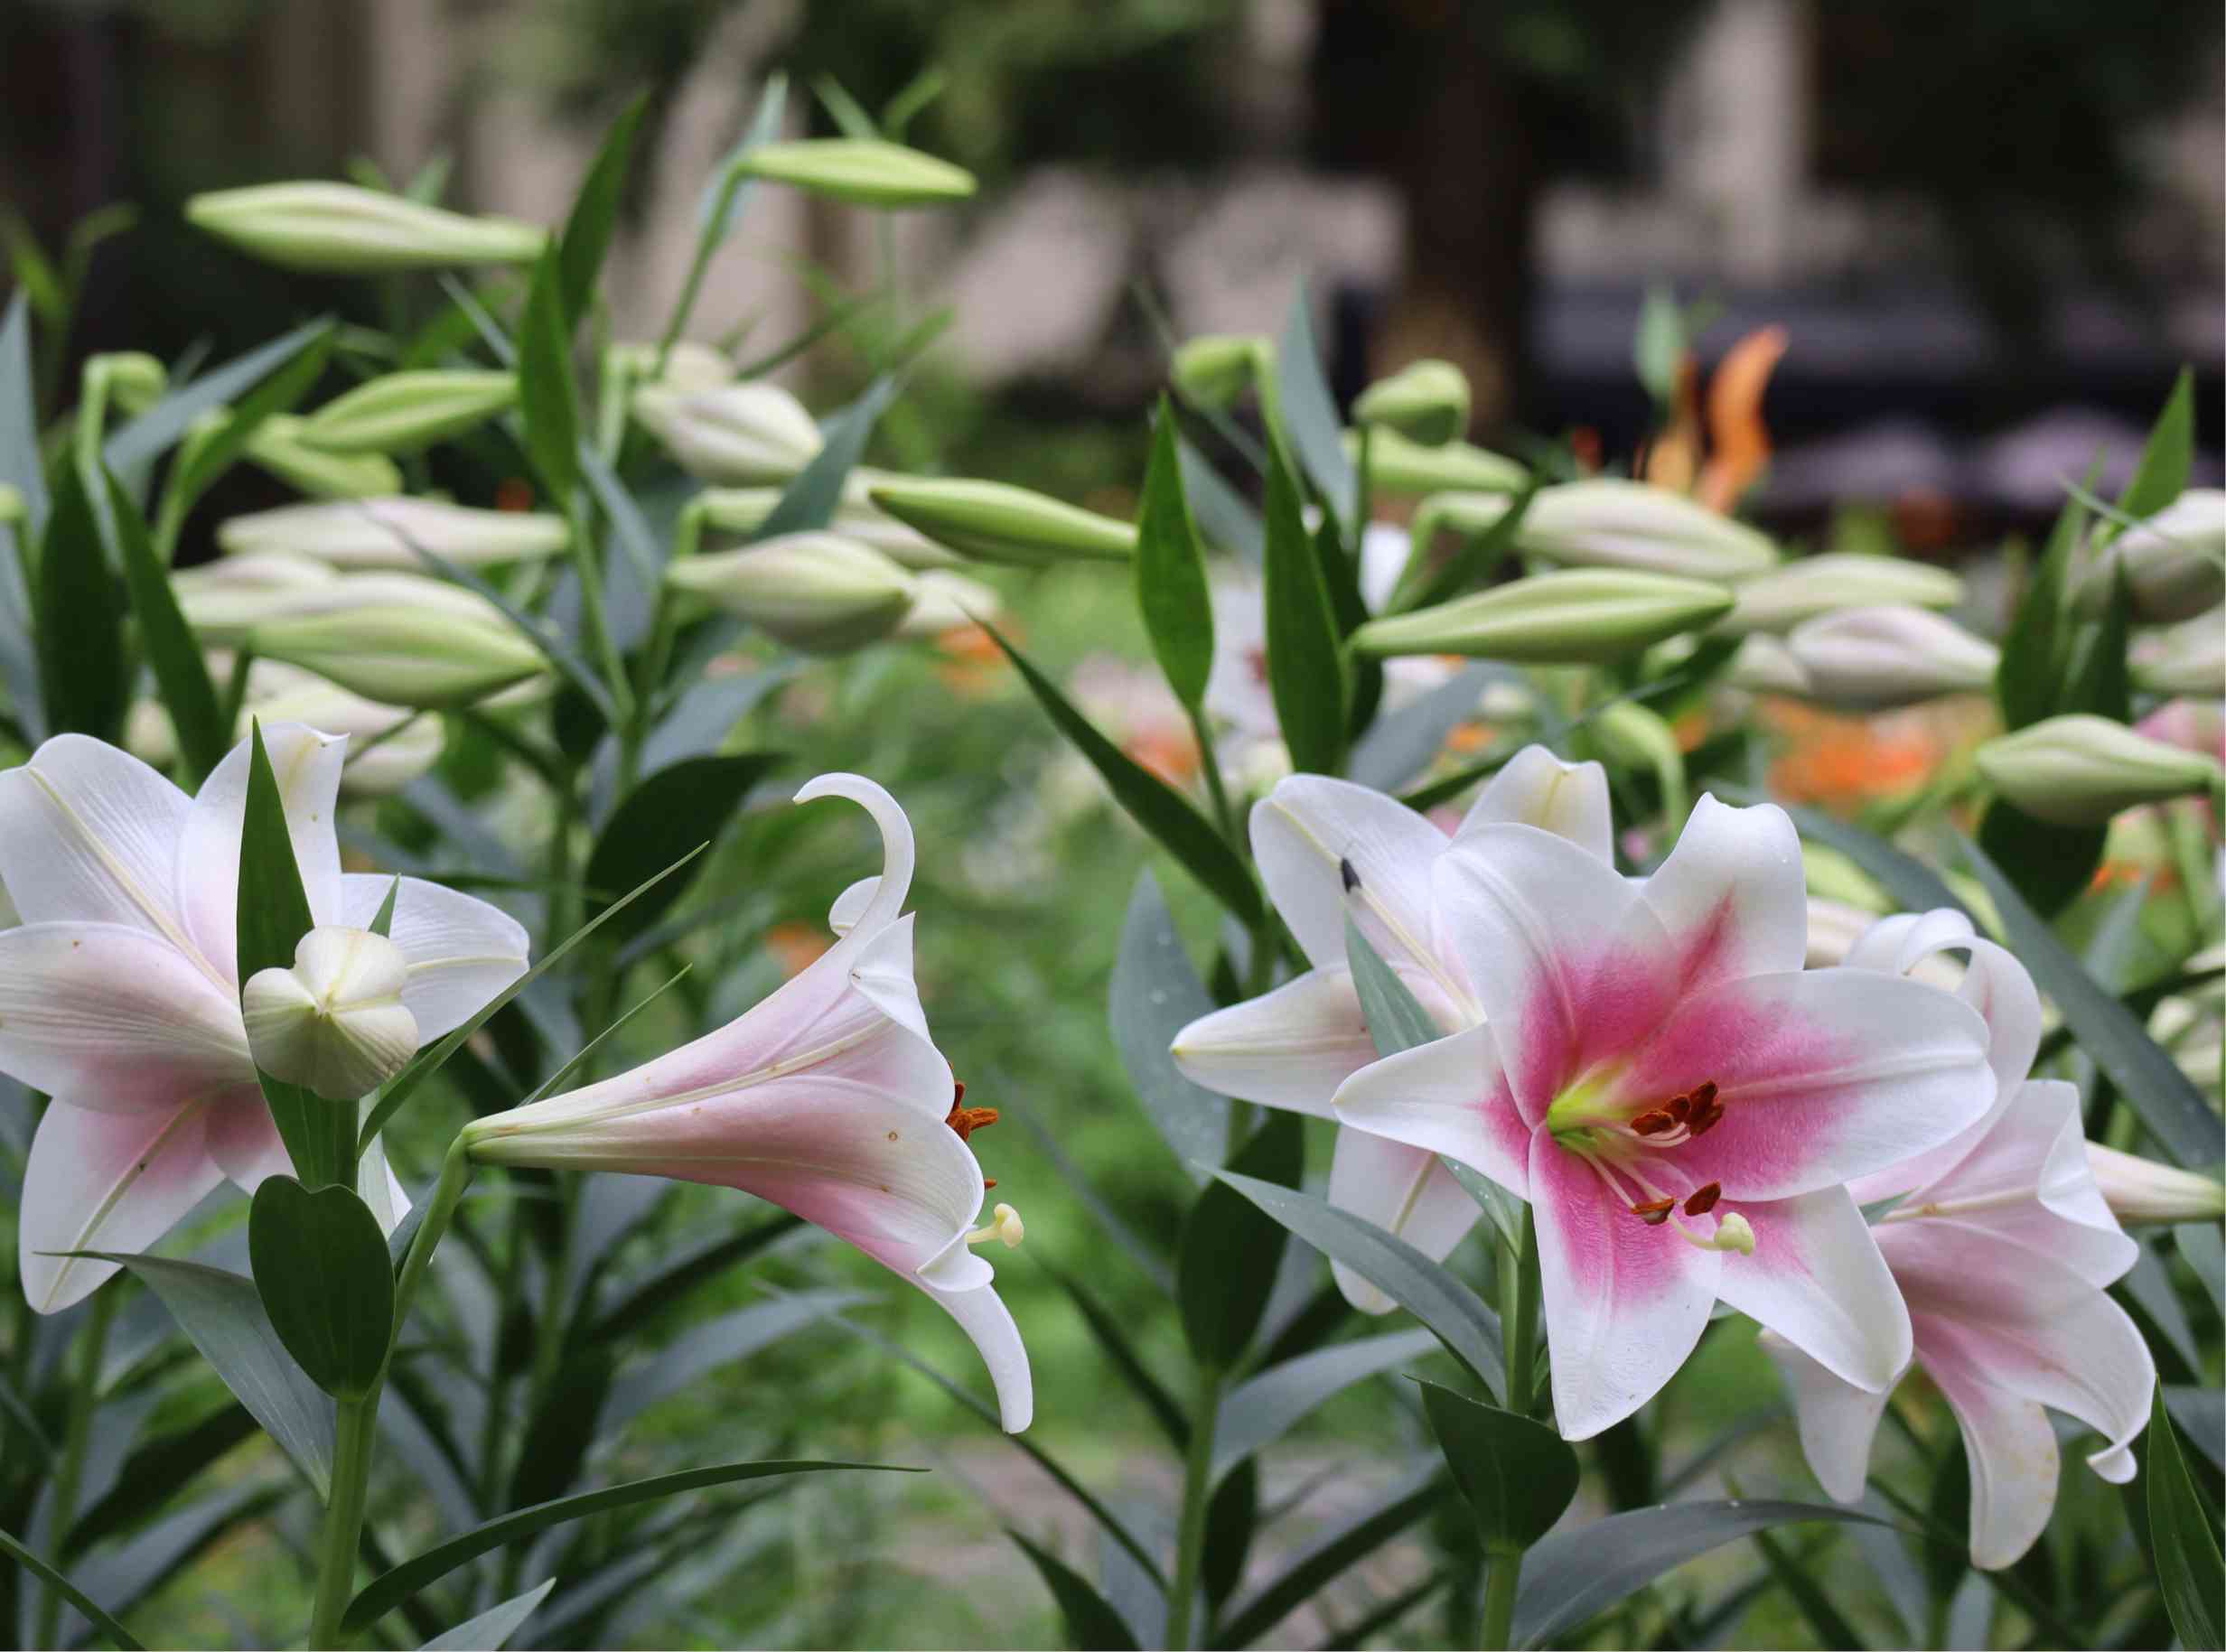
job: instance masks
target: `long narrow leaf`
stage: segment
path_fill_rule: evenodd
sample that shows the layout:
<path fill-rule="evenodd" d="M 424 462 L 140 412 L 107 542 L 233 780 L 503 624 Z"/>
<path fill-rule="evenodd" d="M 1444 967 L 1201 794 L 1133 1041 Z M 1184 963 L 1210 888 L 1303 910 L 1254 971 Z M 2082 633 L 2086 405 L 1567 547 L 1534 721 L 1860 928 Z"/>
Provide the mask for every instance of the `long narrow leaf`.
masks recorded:
<path fill-rule="evenodd" d="M 1229 1138 L 1230 1101 L 1192 1082 L 1176 1066 L 1170 1047 L 1183 1028 L 1217 1007 L 1184 949 L 1156 881 L 1148 869 L 1140 873 L 1127 908 L 1108 992 L 1108 1022 L 1124 1069 L 1147 1116 L 1185 1171 L 1202 1181 L 1221 1161 Z"/>
<path fill-rule="evenodd" d="M 1281 421 L 1295 455 L 1343 530 L 1354 528 L 1359 484 L 1354 468 L 1342 445 L 1342 423 L 1314 337 L 1311 306 L 1304 282 L 1296 285 L 1277 353 L 1276 399 Z"/>
<path fill-rule="evenodd" d="M 1163 396 L 1155 423 L 1152 456 L 1146 473 L 1139 515 L 1135 574 L 1138 603 L 1154 651 L 1167 682 L 1185 705 L 1195 707 L 1202 704 L 1213 661 L 1214 629 L 1203 556 L 1184 491 L 1174 415 Z"/>
<path fill-rule="evenodd" d="M 106 467 L 120 475 L 128 475 L 171 447 L 202 414 L 237 399 L 327 331 L 332 325 L 330 317 L 313 320 L 175 390 L 109 436 L 101 452 Z"/>
<path fill-rule="evenodd" d="M 1278 723 L 1295 769 L 1334 776 L 1342 770 L 1349 708 L 1349 680 L 1337 622 L 1317 553 L 1303 524 L 1296 482 L 1279 445 L 1271 450 L 1267 481 L 1264 591 L 1267 670 Z"/>
<path fill-rule="evenodd" d="M 182 611 L 136 502 L 115 478 L 104 471 L 101 479 L 109 497 L 108 517 L 117 542 L 116 547 L 145 649 L 188 768 L 195 777 L 206 777 L 221 761 L 232 744 L 203 656 Z"/>
<path fill-rule="evenodd" d="M 561 235 L 559 245 L 559 289 L 567 322 L 575 328 L 586 313 L 613 232 L 631 157 L 634 139 L 648 103 L 648 92 L 636 95 L 611 126 L 574 203 Z"/>
<path fill-rule="evenodd" d="M 1423 1358 L 1438 1348 L 1435 1335 L 1427 1330 L 1410 1330 L 1336 1344 L 1269 1367 L 1226 1395 L 1221 1405 L 1215 1435 L 1211 1477 L 1217 1480 L 1238 1464 L 1275 1442 L 1330 1399 L 1357 1383 Z"/>
<path fill-rule="evenodd" d="M 119 1622 L 43 1558 L 34 1554 L 7 1532 L 0 1531 L 0 1551 L 40 1578 L 43 1582 L 84 1614 L 111 1644 L 128 1652 L 145 1652 L 141 1643 L 127 1632 Z"/>
<path fill-rule="evenodd" d="M 1371 1507 L 1312 1545 L 1280 1574 L 1247 1599 L 1217 1631 L 1212 1643 L 1215 1647 L 1242 1647 L 1256 1642 L 1331 1581 L 1426 1516 L 1449 1489 L 1444 1469 L 1434 1461 L 1397 1485 Z"/>
<path fill-rule="evenodd" d="M 1016 1531 L 1007 1528 L 1007 1535 L 1034 1565 L 1059 1607 L 1071 1645 L 1081 1652 L 1134 1652 L 1139 1643 L 1120 1613 L 1090 1582 L 1053 1555 Z"/>

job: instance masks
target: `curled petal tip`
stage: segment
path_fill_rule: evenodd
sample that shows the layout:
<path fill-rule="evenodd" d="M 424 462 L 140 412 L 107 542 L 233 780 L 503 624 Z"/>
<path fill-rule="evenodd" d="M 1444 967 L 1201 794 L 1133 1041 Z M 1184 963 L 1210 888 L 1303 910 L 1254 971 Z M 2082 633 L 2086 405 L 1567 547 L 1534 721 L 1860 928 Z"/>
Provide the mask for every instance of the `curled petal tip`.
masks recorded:
<path fill-rule="evenodd" d="M 836 772 L 817 776 L 798 790 L 792 800 L 800 805 L 830 797 L 842 797 L 865 807 L 882 832 L 884 862 L 878 883 L 870 899 L 854 914 L 845 911 L 851 929 L 870 935 L 896 919 L 908 894 L 915 862 L 914 837 L 907 817 L 893 796 L 877 782 L 858 774 Z"/>

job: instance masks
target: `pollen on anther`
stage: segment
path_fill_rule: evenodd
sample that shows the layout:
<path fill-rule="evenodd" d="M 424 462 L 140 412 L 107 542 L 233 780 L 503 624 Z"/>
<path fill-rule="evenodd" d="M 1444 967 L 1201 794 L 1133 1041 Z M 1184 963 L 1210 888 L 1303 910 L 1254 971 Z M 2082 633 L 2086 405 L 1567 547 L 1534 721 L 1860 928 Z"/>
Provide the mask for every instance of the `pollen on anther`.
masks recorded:
<path fill-rule="evenodd" d="M 1714 1209 L 1721 1196 L 1720 1183 L 1712 1181 L 1694 1192 L 1686 1201 L 1683 1207 L 1686 1215 L 1698 1217 L 1706 1214 Z"/>
<path fill-rule="evenodd" d="M 1641 1136 L 1651 1136 L 1674 1128 L 1679 1121 L 1668 1111 L 1663 1109 L 1654 1109 L 1641 1114 L 1632 1120 L 1632 1129 Z"/>
<path fill-rule="evenodd" d="M 1650 1226 L 1660 1226 L 1666 1222 L 1676 1203 L 1673 1199 L 1663 1198 L 1632 1206 L 1630 1211 Z"/>
<path fill-rule="evenodd" d="M 1671 1098 L 1665 1110 L 1676 1124 L 1684 1125 L 1689 1117 L 1692 1110 L 1692 1097 L 1686 1094 L 1679 1094 Z"/>

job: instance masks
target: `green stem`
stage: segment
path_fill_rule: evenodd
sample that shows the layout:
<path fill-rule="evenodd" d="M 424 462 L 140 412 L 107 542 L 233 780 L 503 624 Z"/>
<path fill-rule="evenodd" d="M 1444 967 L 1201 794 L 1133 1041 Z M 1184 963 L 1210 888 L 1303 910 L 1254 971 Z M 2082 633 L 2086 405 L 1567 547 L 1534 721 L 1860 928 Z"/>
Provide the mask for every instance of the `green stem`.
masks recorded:
<path fill-rule="evenodd" d="M 655 375 L 661 378 L 671 349 L 680 336 L 692 312 L 717 241 L 713 230 L 724 220 L 744 177 L 738 170 L 730 168 L 721 182 L 717 201 L 698 236 L 694 256 L 679 297 L 659 341 Z"/>
<path fill-rule="evenodd" d="M 1487 1551 L 1487 1573 L 1479 1645 L 1488 1652 L 1501 1652 L 1511 1645 L 1511 1625 L 1523 1552 L 1520 1548 L 1495 1546 Z"/>
<path fill-rule="evenodd" d="M 600 565 L 594 538 L 590 513 L 579 490 L 575 489 L 568 506 L 573 558 L 581 588 L 582 626 L 597 658 L 622 726 L 633 718 L 632 689 L 608 625 Z"/>
<path fill-rule="evenodd" d="M 1519 1253 L 1502 1261 L 1502 1316 L 1507 1333 L 1506 1407 L 1516 1414 L 1529 1417 L 1536 1403 L 1533 1376 L 1537 1359 L 1540 1274 L 1539 1259 L 1531 1206 L 1525 1204 Z"/>
<path fill-rule="evenodd" d="M 80 1361 L 78 1378 L 71 1391 L 61 1457 L 54 1475 L 48 1551 L 59 1564 L 65 1559 L 68 1537 L 78 1511 L 76 1507 L 89 1442 L 93 1417 L 99 1405 L 99 1375 L 121 1287 L 113 1285 L 96 1294 L 90 1316 L 80 1344 Z M 55 1646 L 63 1599 L 51 1590 L 42 1590 L 35 1646 Z"/>
<path fill-rule="evenodd" d="M 1183 1652 L 1192 1646 L 1192 1627 L 1202 1573 L 1207 1515 L 1212 1489 L 1211 1474 L 1216 1423 L 1224 1375 L 1216 1367 L 1201 1366 L 1191 1423 L 1174 1575 L 1168 1595 L 1164 1645 L 1174 1652 Z"/>
<path fill-rule="evenodd" d="M 1204 775 L 1214 816 L 1224 835 L 1241 858 L 1247 855 L 1249 850 L 1239 820 L 1231 805 L 1215 751 L 1215 746 L 1201 705 L 1189 705 L 1186 710 L 1199 751 L 1202 771 Z"/>
<path fill-rule="evenodd" d="M 341 1619 L 352 1594 L 369 1479 L 371 1438 L 374 1433 L 379 1386 L 375 1381 L 369 1394 L 362 1399 L 338 1401 L 332 1479 L 319 1548 L 318 1573 L 308 1646 L 315 1649 L 339 1647 Z"/>

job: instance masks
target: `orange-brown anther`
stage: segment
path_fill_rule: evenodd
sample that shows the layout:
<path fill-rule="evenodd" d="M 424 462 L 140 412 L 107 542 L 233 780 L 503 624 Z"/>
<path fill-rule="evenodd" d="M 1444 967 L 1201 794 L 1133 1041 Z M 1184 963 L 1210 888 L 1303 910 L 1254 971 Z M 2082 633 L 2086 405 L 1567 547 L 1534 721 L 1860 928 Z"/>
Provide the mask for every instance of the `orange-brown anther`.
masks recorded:
<path fill-rule="evenodd" d="M 1692 1098 L 1689 1095 L 1680 1094 L 1672 1097 L 1667 1105 L 1666 1110 L 1676 1125 L 1687 1124 L 1692 1110 Z"/>
<path fill-rule="evenodd" d="M 1676 1203 L 1674 1199 L 1660 1199 L 1632 1206 L 1631 1212 L 1651 1226 L 1659 1226 L 1666 1222 Z"/>
<path fill-rule="evenodd" d="M 1713 1080 L 1705 1081 L 1692 1091 L 1690 1098 L 1696 1109 L 1705 1108 L 1714 1103 L 1718 1093 L 1718 1087 Z"/>
<path fill-rule="evenodd" d="M 997 1123 L 1000 1115 L 997 1109 L 986 1107 L 967 1108 L 955 1101 L 944 1122 L 958 1134 L 962 1141 L 969 1141 L 974 1131 Z"/>
<path fill-rule="evenodd" d="M 1725 1116 L 1725 1107 L 1721 1103 L 1711 1100 L 1704 1109 L 1697 1108 L 1689 1126 L 1690 1135 L 1697 1137 L 1711 1128 Z"/>
<path fill-rule="evenodd" d="M 1683 1207 L 1686 1215 L 1697 1217 L 1707 1214 L 1715 1207 L 1721 1196 L 1720 1183 L 1712 1181 L 1697 1190 L 1688 1198 Z"/>
<path fill-rule="evenodd" d="M 1656 1109 L 1641 1113 L 1632 1120 L 1632 1128 L 1641 1136 L 1651 1136 L 1675 1128 L 1679 1121 L 1667 1110 Z"/>

